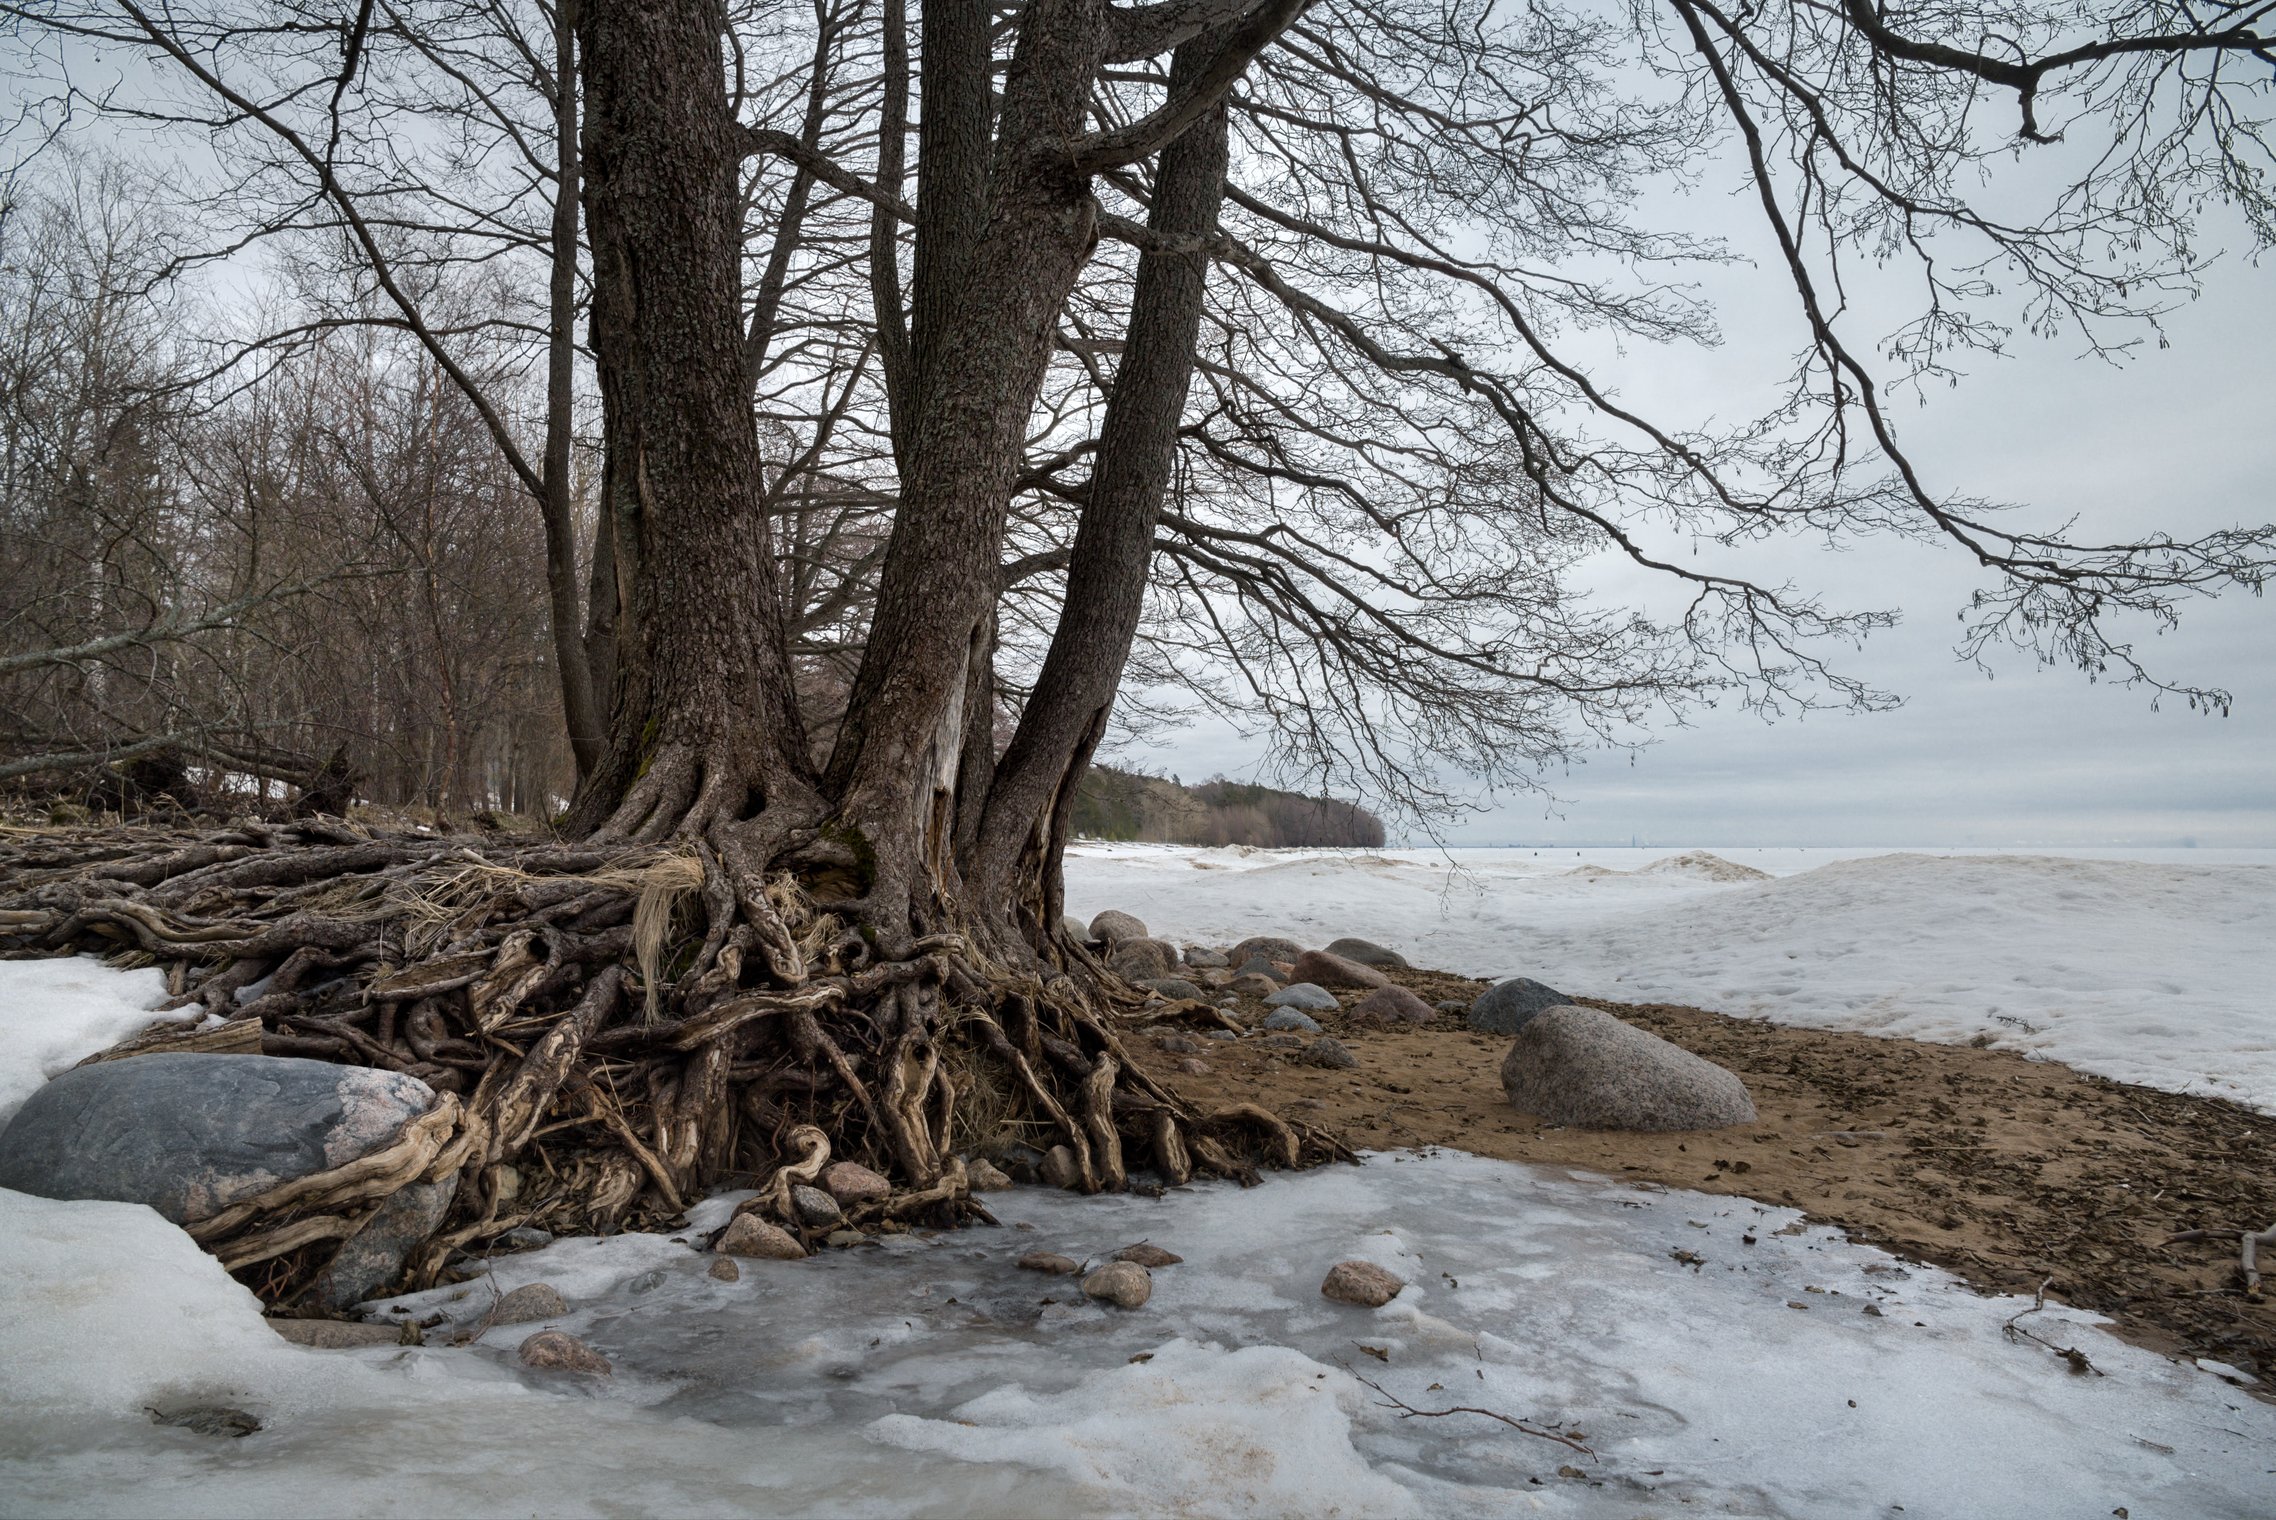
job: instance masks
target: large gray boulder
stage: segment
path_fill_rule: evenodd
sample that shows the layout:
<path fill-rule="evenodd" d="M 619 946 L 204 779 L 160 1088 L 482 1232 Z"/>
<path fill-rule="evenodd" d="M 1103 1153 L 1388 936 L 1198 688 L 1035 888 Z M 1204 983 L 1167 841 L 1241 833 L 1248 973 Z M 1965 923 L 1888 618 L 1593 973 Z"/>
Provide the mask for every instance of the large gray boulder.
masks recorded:
<path fill-rule="evenodd" d="M 1730 1071 L 1598 1010 L 1559 1005 L 1532 1016 L 1514 1039 L 1501 1068 L 1502 1083 L 1512 1105 L 1549 1123 L 1589 1129 L 1640 1131 L 1704 1130 L 1754 1122 L 1758 1115 L 1742 1081 Z"/>
<path fill-rule="evenodd" d="M 1365 939 L 1356 937 L 1343 937 L 1333 941 L 1325 947 L 1326 953 L 1354 962 L 1379 968 L 1411 969 L 1409 962 L 1401 953 Z"/>
<path fill-rule="evenodd" d="M 224 1054 L 153 1054 L 71 1068 L 39 1088 L 0 1136 L 0 1186 L 58 1200 L 94 1199 L 145 1203 L 177 1224 L 193 1224 L 289 1180 L 345 1165 L 394 1141 L 407 1122 L 431 1109 L 437 1096 L 424 1082 L 404 1074 L 306 1059 Z"/>
<path fill-rule="evenodd" d="M 1571 1001 L 1566 995 L 1532 979 L 1517 977 L 1496 984 L 1477 997 L 1470 1006 L 1465 1022 L 1473 1029 L 1494 1034 L 1516 1034 L 1534 1017 L 1549 1008 L 1569 1005 Z"/>

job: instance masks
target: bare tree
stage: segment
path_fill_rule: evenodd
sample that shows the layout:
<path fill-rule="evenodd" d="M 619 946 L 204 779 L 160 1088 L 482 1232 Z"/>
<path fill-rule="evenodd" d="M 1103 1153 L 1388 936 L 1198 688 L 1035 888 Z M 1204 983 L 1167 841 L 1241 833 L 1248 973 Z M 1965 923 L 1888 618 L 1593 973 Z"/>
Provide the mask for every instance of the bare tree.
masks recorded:
<path fill-rule="evenodd" d="M 1879 621 L 1755 579 L 1723 552 L 1778 533 L 1909 534 L 1956 545 L 1987 574 L 1975 631 L 2140 676 L 2107 620 L 2267 577 L 2276 529 L 2098 544 L 1996 525 L 1984 507 L 1927 491 L 1828 292 L 1859 248 L 1924 253 L 1930 313 L 1896 345 L 1897 372 L 1930 370 L 1947 342 L 1980 341 L 1936 238 L 1982 239 L 2063 319 L 2099 331 L 2187 272 L 2190 196 L 2225 192 L 2260 220 L 2261 14 L 2055 10 L 2004 0 L 1962 12 L 1633 10 L 1300 0 L 1056 0 L 921 7 L 912 58 L 898 5 L 729 11 L 706 0 L 587 0 L 576 16 L 594 368 L 601 391 L 616 671 L 605 755 L 586 769 L 566 844 L 467 855 L 461 841 L 221 838 L 102 861 L 42 853 L 0 924 L 53 947 L 118 938 L 199 970 L 208 1000 L 273 971 L 257 1013 L 274 1048 L 401 1066 L 468 1097 L 415 1175 L 461 1167 L 473 1179 L 429 1255 L 518 1219 L 603 1227 L 740 1170 L 770 1178 L 761 1203 L 789 1223 L 788 1188 L 834 1153 L 863 1156 L 902 1184 L 881 1213 L 969 1208 L 962 1153 L 1029 1132 L 1066 1146 L 1083 1189 L 1322 1157 L 1336 1142 L 1249 1106 L 1204 1113 L 1130 1066 L 1116 1027 L 1121 991 L 1059 927 L 1057 873 L 1074 785 L 1100 740 L 1134 649 L 1237 711 L 1261 716 L 1305 765 L 1427 791 L 1433 748 L 1482 771 L 1516 772 L 1661 702 L 1733 685 L 1756 701 L 1872 700 L 1818 651 Z M 1659 273 L 1717 248 L 1633 223 L 1633 187 L 1660 165 L 1727 136 L 1745 163 L 1795 286 L 1807 347 L 1785 406 L 1718 431 L 1672 429 L 1636 412 L 1560 344 L 1576 323 L 1657 339 L 1706 332 L 1708 319 Z M 2017 227 L 1974 210 L 1953 188 L 1989 149 L 1976 116 L 1985 84 L 2016 94 L 2024 139 L 2052 136 L 2055 103 L 2122 108 L 2110 143 L 2045 220 Z M 1690 611 L 1666 626 L 1576 597 L 1570 568 L 1608 550 L 1687 587 Z M 389 248 L 305 132 L 289 139 L 375 276 Z M 307 50 L 257 92 L 197 73 L 233 109 L 323 96 Z M 123 0 L 131 25 L 70 21 L 74 37 L 202 38 L 185 67 L 253 29 L 154 28 Z M 383 286 L 425 353 L 480 408 L 444 332 Z M 373 32 L 358 14 L 327 12 L 309 34 L 340 38 L 339 101 Z M 319 1237 L 249 1217 L 231 1260 L 287 1255 Z M 356 1185 L 323 1229 L 349 1230 L 397 1178 Z"/>

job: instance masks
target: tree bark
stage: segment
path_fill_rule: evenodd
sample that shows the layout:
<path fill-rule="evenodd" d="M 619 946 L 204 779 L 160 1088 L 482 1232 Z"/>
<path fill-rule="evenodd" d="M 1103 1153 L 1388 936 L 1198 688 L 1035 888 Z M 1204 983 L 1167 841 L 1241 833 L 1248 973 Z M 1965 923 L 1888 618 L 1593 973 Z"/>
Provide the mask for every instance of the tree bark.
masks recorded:
<path fill-rule="evenodd" d="M 711 0 L 588 0 L 578 20 L 586 86 L 586 201 L 595 269 L 591 334 L 602 397 L 620 583 L 629 589 L 607 757 L 583 786 L 570 826 L 634 838 L 660 838 L 763 807 L 768 788 L 797 779 L 806 765 L 781 616 L 740 338 L 740 132 L 729 105 L 719 51 L 725 12 Z"/>
<path fill-rule="evenodd" d="M 1095 241 L 1096 204 L 1067 147 L 1080 136 L 1104 41 L 1104 7 L 1095 0 L 1037 0 L 1024 11 L 1018 46 L 1005 79 L 997 142 L 987 166 L 983 217 L 971 217 L 971 187 L 983 141 L 971 141 L 972 94 L 985 89 L 985 62 L 963 34 L 979 7 L 938 6 L 926 12 L 926 134 L 915 300 L 915 401 L 899 510 L 882 570 L 877 607 L 828 774 L 843 816 L 877 864 L 873 891 L 883 923 L 928 893 L 954 893 L 951 834 L 968 683 L 999 588 L 998 555 L 1030 411 L 1048 363 L 1058 316 Z M 934 126 L 935 109 L 961 111 L 950 125 Z"/>
<path fill-rule="evenodd" d="M 1075 539 L 1061 616 L 1030 702 L 993 778 L 982 823 L 966 857 L 968 885 L 975 899 L 1015 922 L 1031 941 L 1038 942 L 1058 925 L 1058 864 L 1064 841 L 1066 803 L 1102 737 L 1144 604 L 1155 525 L 1175 460 L 1177 433 L 1193 369 L 1208 268 L 1205 254 L 1148 252 L 1140 258 L 1126 347 L 1106 411 L 1096 463 Z M 1157 233 L 1194 236 L 1214 231 L 1223 197 L 1228 154 L 1226 109 L 1221 103 L 1162 151 L 1148 221 Z M 1181 44 L 1172 63 L 1173 95 L 1217 53 L 1217 39 L 1205 37 Z"/>

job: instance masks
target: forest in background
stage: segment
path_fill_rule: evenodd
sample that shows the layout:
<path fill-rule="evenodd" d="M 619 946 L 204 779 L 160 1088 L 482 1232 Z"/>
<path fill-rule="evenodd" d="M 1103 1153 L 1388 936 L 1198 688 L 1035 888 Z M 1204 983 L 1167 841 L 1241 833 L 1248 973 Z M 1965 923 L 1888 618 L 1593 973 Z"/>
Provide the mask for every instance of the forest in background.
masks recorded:
<path fill-rule="evenodd" d="M 1176 780 L 1094 763 L 1078 785 L 1073 803 L 1072 834 L 1081 838 L 1210 846 L 1293 847 L 1382 847 L 1387 837 L 1382 819 L 1364 807 L 1338 799 L 1307 796 L 1254 783 L 1233 782 L 1219 776 L 1189 789 Z"/>

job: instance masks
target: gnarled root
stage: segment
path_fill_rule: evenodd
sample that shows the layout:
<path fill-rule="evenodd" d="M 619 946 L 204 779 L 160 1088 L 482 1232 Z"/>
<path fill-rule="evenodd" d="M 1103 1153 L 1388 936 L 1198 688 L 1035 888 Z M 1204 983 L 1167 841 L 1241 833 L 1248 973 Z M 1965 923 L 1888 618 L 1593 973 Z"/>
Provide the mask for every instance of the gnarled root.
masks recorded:
<path fill-rule="evenodd" d="M 329 1251 L 403 1186 L 457 1176 L 450 1213 L 412 1260 L 412 1283 L 431 1282 L 453 1252 L 526 1223 L 562 1234 L 664 1224 L 712 1187 L 759 1184 L 767 1214 L 795 1226 L 790 1191 L 836 1159 L 860 1161 L 893 1181 L 893 1195 L 850 1211 L 856 1225 L 987 1218 L 970 1194 L 965 1158 L 1069 1149 L 1080 1191 L 1120 1190 L 1139 1169 L 1174 1185 L 1208 1174 L 1253 1181 L 1257 1164 L 1293 1167 L 1350 1154 L 1332 1138 L 1248 1104 L 1202 1115 L 1135 1066 L 1118 1038 L 1117 986 L 1080 960 L 1058 969 L 1019 952 L 997 958 L 961 923 L 868 925 L 861 900 L 818 903 L 786 862 L 829 860 L 810 828 L 714 813 L 708 826 L 648 843 L 516 844 L 495 838 L 370 837 L 333 819 L 283 826 L 244 824 L 202 835 L 146 829 L 0 838 L 0 956 L 88 952 L 166 968 L 178 998 L 248 1025 L 230 1047 L 383 1067 L 420 1076 L 444 1099 L 387 1148 L 342 1169 L 282 1186 L 197 1226 L 197 1238 L 277 1303 L 304 1293 Z M 644 799 L 643 834 L 677 781 Z"/>

